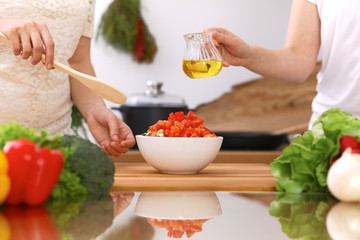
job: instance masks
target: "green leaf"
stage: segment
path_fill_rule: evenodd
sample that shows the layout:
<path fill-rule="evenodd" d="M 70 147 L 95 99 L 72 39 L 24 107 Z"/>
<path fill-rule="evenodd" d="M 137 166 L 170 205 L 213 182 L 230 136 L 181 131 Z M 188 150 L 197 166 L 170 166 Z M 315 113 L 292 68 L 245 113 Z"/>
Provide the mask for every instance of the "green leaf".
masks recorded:
<path fill-rule="evenodd" d="M 270 215 L 278 218 L 279 223 L 281 224 L 282 230 L 289 238 L 294 239 L 323 240 L 330 240 L 331 238 L 328 233 L 326 227 L 326 217 L 331 207 L 335 205 L 338 202 L 328 194 L 314 194 L 310 193 L 306 194 L 299 194 L 281 193 L 277 195 L 276 200 L 270 203 L 269 210 Z"/>
<path fill-rule="evenodd" d="M 327 175 L 330 164 L 333 158 L 338 155 L 340 146 L 339 139 L 344 135 L 351 135 L 360 141 L 360 121 L 353 115 L 347 112 L 344 112 L 339 109 L 330 109 L 322 114 L 318 120 L 313 124 L 312 129 L 307 131 L 293 139 L 287 147 L 283 151 L 281 155 L 270 164 L 270 171 L 272 175 L 278 179 L 277 186 L 277 190 L 281 191 L 297 193 L 302 192 L 328 192 L 327 183 Z"/>

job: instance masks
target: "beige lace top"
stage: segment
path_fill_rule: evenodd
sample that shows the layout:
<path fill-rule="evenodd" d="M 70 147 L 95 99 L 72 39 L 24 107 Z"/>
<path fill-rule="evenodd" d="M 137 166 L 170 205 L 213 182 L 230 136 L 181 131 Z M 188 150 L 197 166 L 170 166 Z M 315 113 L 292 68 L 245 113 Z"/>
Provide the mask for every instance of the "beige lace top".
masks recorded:
<path fill-rule="evenodd" d="M 55 69 L 49 71 L 40 63 L 34 66 L 30 64 L 30 59 L 24 60 L 18 56 L 14 56 L 11 49 L 6 45 L 0 43 L 0 123 L 5 123 L 11 120 L 15 120 L 23 124 L 24 126 L 39 129 L 46 129 L 52 134 L 58 132 L 61 134 L 71 134 L 71 114 L 72 102 L 70 98 L 69 76 Z M 9 17 L 30 19 L 46 23 L 52 35 L 55 45 L 55 59 L 65 64 L 73 54 L 82 35 L 92 38 L 93 30 L 93 15 L 95 0 L 0 0 L 0 17 L 5 18 Z"/>

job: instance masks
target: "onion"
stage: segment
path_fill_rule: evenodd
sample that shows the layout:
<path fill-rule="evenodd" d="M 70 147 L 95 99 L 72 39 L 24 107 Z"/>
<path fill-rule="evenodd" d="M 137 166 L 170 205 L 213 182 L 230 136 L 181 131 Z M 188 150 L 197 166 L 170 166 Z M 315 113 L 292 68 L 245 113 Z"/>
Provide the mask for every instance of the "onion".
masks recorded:
<path fill-rule="evenodd" d="M 330 168 L 328 172 L 327 179 L 327 184 L 330 192 L 339 200 L 349 202 L 360 201 L 360 154 L 352 154 L 350 147 L 344 151 L 342 155 Z"/>
<path fill-rule="evenodd" d="M 360 239 L 360 203 L 349 203 L 341 202 L 332 207 L 327 216 L 326 221 L 326 225 L 328 233 L 332 239 L 337 240 L 356 240 Z"/>

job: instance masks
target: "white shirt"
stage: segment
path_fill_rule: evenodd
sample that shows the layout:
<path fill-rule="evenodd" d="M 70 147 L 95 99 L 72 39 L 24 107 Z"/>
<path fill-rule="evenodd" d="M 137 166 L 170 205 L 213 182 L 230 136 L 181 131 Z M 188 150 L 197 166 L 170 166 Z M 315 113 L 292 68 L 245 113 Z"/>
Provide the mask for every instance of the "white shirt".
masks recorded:
<path fill-rule="evenodd" d="M 360 118 L 360 0 L 307 0 L 317 5 L 319 15 L 321 22 L 321 51 L 322 67 L 317 76 L 318 81 L 317 90 L 317 94 L 312 104 L 313 114 L 310 121 L 310 126 L 325 111 L 331 108 L 339 108 L 343 111 L 349 112 Z"/>
<path fill-rule="evenodd" d="M 43 64 L 31 65 L 31 56 L 28 60 L 24 60 L 19 56 L 14 56 L 10 47 L 4 44 L 0 43 L 0 123 L 6 123 L 12 119 L 28 127 L 48 130 L 50 134 L 58 133 L 63 134 L 71 134 L 71 111 L 73 103 L 70 98 L 70 91 L 69 76 L 57 70 L 46 70 Z M 0 18 L 21 18 L 44 22 L 46 23 L 53 38 L 55 45 L 55 59 L 67 65 L 68 65 L 68 59 L 72 57 L 77 46 L 79 40 L 82 35 L 92 38 L 93 30 L 93 13 L 95 0 L 0 0 Z"/>

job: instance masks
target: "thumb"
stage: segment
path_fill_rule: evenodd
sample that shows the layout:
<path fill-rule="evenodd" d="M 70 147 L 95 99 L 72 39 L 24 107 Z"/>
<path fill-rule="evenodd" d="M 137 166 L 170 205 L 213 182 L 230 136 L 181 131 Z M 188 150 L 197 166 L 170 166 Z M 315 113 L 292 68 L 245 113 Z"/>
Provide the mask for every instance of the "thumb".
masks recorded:
<path fill-rule="evenodd" d="M 118 121 L 114 120 L 115 119 L 110 119 L 108 122 L 109 133 L 111 140 L 118 142 L 120 142 L 119 137 L 119 128 Z"/>
<path fill-rule="evenodd" d="M 225 45 L 229 45 L 231 44 L 231 40 L 228 36 L 228 35 L 225 34 L 215 30 L 213 30 L 213 37 L 214 41 L 215 41 L 219 44 Z"/>

